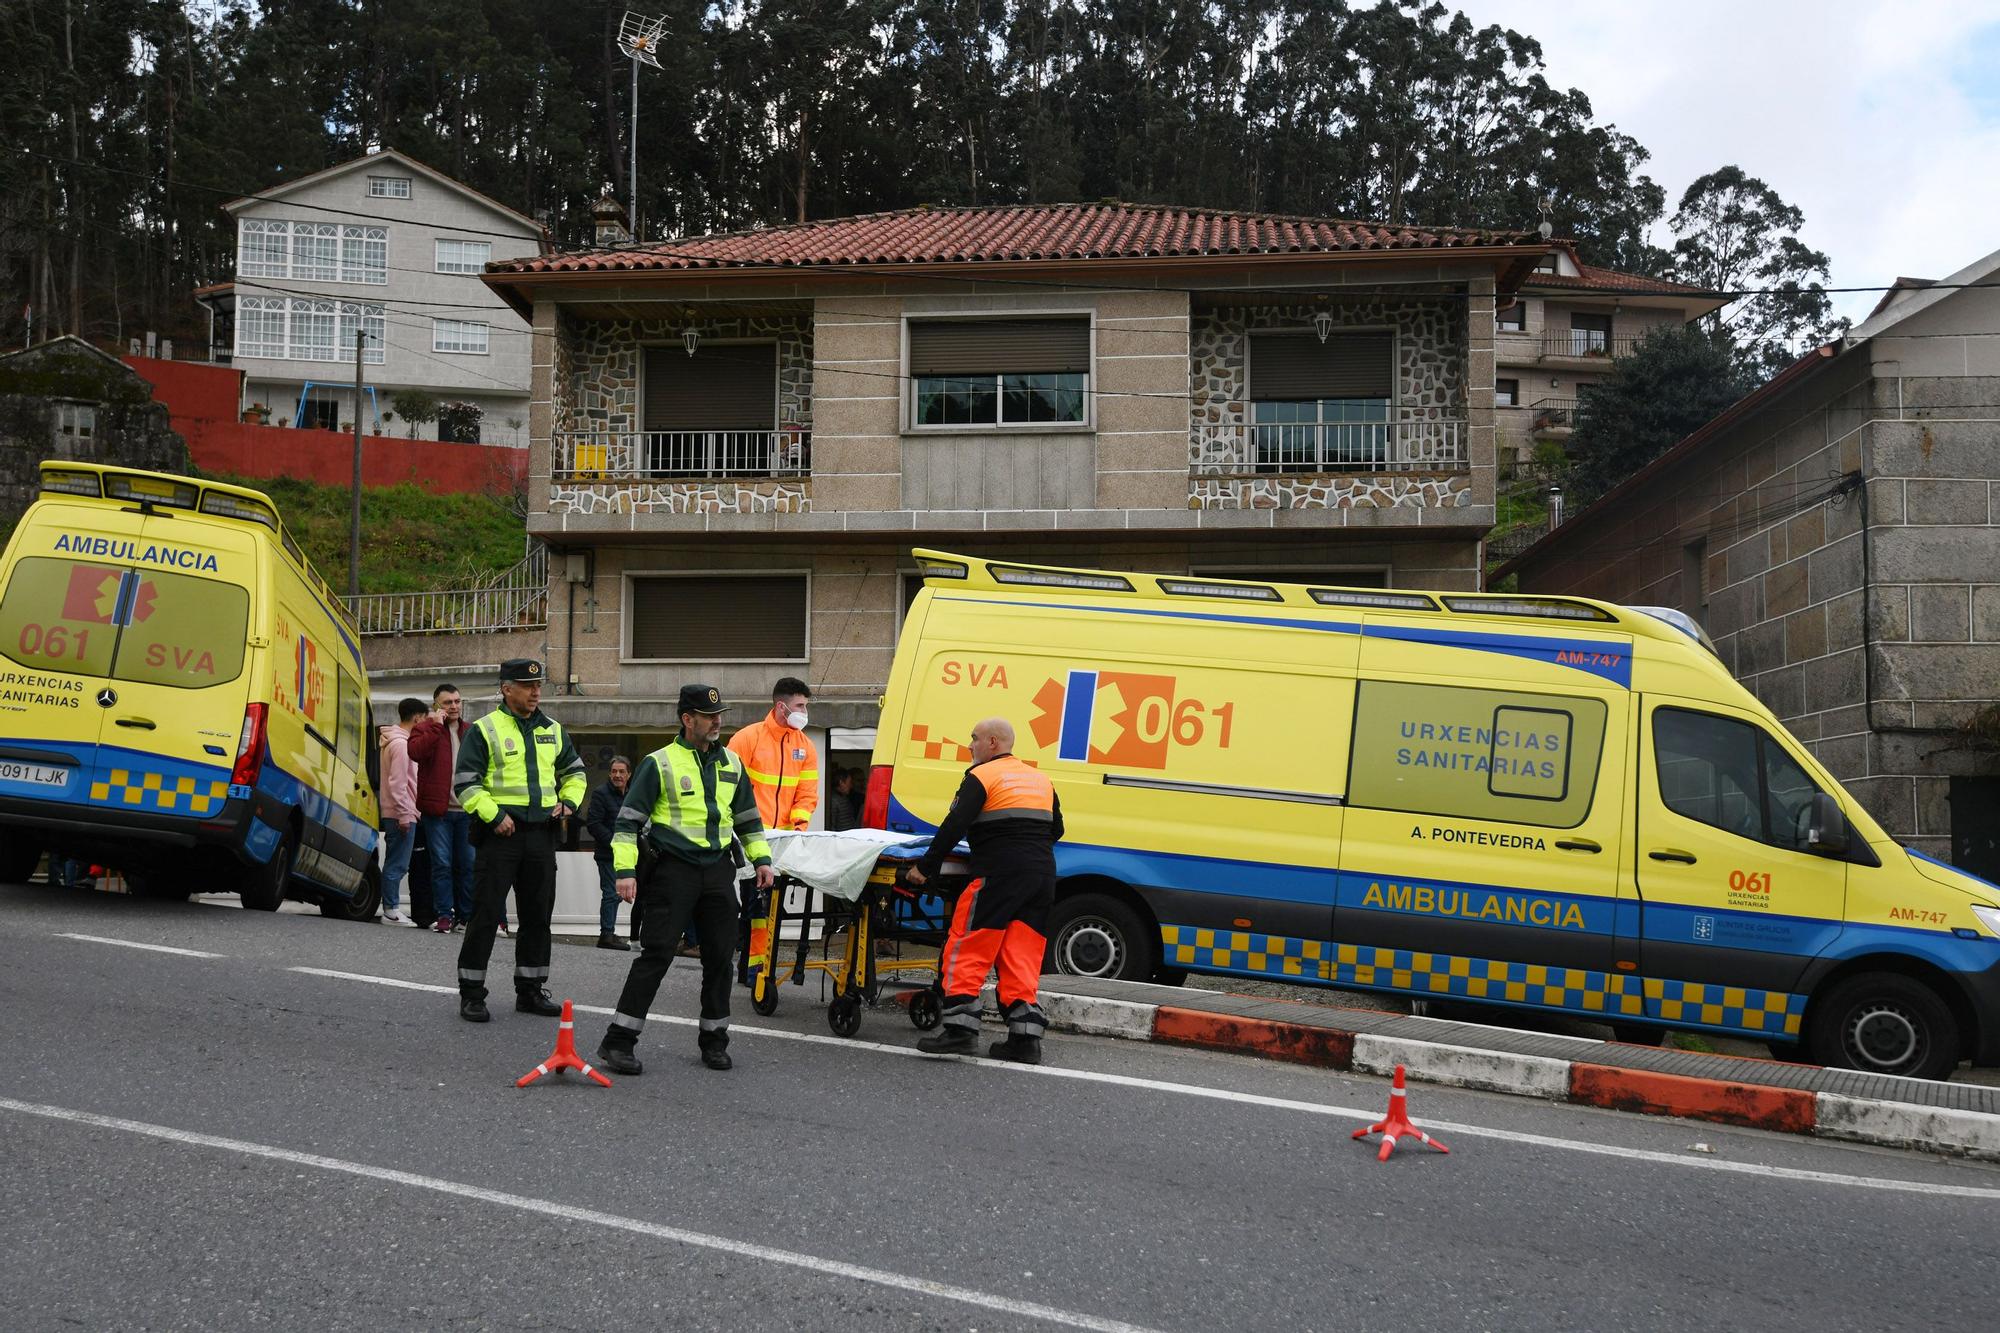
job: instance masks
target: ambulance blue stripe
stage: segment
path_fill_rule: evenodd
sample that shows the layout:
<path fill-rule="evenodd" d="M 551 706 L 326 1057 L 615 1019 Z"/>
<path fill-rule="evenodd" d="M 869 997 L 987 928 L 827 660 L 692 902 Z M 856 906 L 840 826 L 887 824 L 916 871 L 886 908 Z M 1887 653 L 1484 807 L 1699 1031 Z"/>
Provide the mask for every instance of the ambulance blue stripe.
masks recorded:
<path fill-rule="evenodd" d="M 1037 610 L 1061 610 L 1242 625 L 1264 628 L 1277 627 L 1325 633 L 1348 634 L 1391 641 L 1424 643 L 1513 656 L 1583 672 L 1629 689 L 1631 684 L 1630 644 L 1620 639 L 1566 639 L 1465 630 L 1450 630 L 1270 616 L 1260 616 L 1134 607 L 981 599 L 982 604 L 1020 607 Z M 938 597 L 944 601 L 975 601 L 968 597 Z"/>
<path fill-rule="evenodd" d="M 1073 670 L 1068 673 L 1066 693 L 1059 742 L 1058 757 L 1064 760 L 1082 762 L 1087 761 L 1098 675 L 1095 671 Z"/>

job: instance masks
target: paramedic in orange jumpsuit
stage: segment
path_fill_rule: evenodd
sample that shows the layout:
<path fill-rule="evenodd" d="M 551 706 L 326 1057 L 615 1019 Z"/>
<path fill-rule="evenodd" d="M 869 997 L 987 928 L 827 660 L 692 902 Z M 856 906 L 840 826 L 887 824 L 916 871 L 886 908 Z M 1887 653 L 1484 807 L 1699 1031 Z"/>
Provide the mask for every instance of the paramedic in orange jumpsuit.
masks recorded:
<path fill-rule="evenodd" d="M 774 683 L 772 707 L 766 716 L 740 729 L 727 741 L 727 748 L 741 760 L 765 828 L 772 832 L 806 830 L 819 803 L 819 755 L 805 731 L 811 694 L 806 682 L 786 675 Z M 750 985 L 748 954 L 752 913 L 751 895 L 747 889 L 741 894 L 737 934 L 737 979 L 739 985 Z"/>
<path fill-rule="evenodd" d="M 905 876 L 912 885 L 924 885 L 959 841 L 969 837 L 975 883 L 961 895 L 940 961 L 944 1013 L 940 1031 L 917 1042 L 920 1050 L 933 1054 L 971 1054 L 977 1047 L 981 990 L 997 959 L 999 1002 L 1009 1035 L 989 1048 L 990 1057 L 1038 1065 L 1046 1019 L 1038 1004 L 1038 982 L 1046 947 L 1045 931 L 1057 881 L 1053 844 L 1064 835 L 1060 805 L 1050 779 L 1012 754 L 1014 730 L 1004 719 L 988 719 L 972 729 L 973 761 L 927 853 Z"/>

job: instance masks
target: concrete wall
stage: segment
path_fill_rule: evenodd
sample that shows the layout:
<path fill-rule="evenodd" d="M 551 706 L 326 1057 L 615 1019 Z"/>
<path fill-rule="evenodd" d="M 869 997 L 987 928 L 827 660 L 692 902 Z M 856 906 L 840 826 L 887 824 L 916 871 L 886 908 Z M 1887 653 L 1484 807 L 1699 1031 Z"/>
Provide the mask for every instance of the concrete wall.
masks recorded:
<path fill-rule="evenodd" d="M 385 311 L 387 345 L 383 362 L 365 366 L 365 378 L 384 395 L 396 388 L 421 388 L 451 399 L 477 402 L 485 411 L 481 440 L 526 445 L 526 430 L 509 431 L 507 418 L 525 419 L 530 361 L 530 331 L 526 322 L 487 288 L 478 275 L 437 273 L 435 243 L 439 238 L 488 241 L 493 261 L 538 254 L 541 240 L 531 226 L 465 192 L 392 162 L 371 162 L 306 185 L 280 199 L 250 203 L 237 210 L 236 217 L 383 225 L 388 233 L 387 284 L 379 285 L 286 278 L 236 278 L 237 296 L 318 294 L 340 302 L 393 302 Z M 234 365 L 246 372 L 251 401 L 262 401 L 280 415 L 290 415 L 303 381 L 352 385 L 352 348 L 329 363 L 235 356 Z M 433 319 L 474 320 L 490 324 L 488 355 L 433 351 Z M 409 199 L 371 198 L 366 179 L 371 175 L 408 176 L 412 181 Z M 353 396 L 351 387 L 314 392 L 347 405 Z M 418 428 L 423 437 L 435 439 L 435 426 Z M 345 211 L 319 212 L 302 204 Z"/>
<path fill-rule="evenodd" d="M 1932 370 L 1967 366 L 1966 348 L 1935 354 L 1928 338 L 1887 341 L 1851 353 L 1713 442 L 1685 465 L 1574 526 L 1523 565 L 1519 583 L 1524 591 L 1577 592 L 1626 602 L 1671 604 L 1698 616 L 1715 640 L 1722 660 L 1892 832 L 1941 857 L 1951 853 L 1950 778 L 2000 773 L 2000 756 L 1966 731 L 1976 715 L 2000 702 L 2000 407 L 2000 376 L 1896 374 L 1921 356 Z M 1866 493 L 1835 494 L 1842 475 L 1865 476 Z"/>

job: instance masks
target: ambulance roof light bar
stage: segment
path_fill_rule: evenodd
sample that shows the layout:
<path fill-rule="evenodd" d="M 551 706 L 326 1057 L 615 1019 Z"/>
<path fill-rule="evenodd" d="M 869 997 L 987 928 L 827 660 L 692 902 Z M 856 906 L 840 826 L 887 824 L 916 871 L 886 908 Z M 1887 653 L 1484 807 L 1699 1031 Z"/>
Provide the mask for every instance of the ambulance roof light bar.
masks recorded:
<path fill-rule="evenodd" d="M 990 564 L 986 567 L 994 580 L 1002 584 L 1056 587 L 1095 591 L 1133 592 L 1134 588 L 1130 581 L 1119 575 L 1077 572 L 1043 568 Z"/>
<path fill-rule="evenodd" d="M 1322 605 L 1375 609 L 1389 609 L 1434 612 L 1439 608 L 1430 597 L 1421 594 L 1318 588 L 1308 588 L 1308 595 L 1316 602 Z"/>
<path fill-rule="evenodd" d="M 1201 580 L 1173 579 L 1163 577 L 1156 580 L 1161 591 L 1174 595 L 1206 597 L 1248 601 L 1281 602 L 1284 596 L 1270 586 Z"/>
<path fill-rule="evenodd" d="M 1614 614 L 1585 602 L 1553 597 L 1512 597 L 1448 596 L 1441 599 L 1449 610 L 1467 614 L 1614 622 L 1619 618 Z"/>

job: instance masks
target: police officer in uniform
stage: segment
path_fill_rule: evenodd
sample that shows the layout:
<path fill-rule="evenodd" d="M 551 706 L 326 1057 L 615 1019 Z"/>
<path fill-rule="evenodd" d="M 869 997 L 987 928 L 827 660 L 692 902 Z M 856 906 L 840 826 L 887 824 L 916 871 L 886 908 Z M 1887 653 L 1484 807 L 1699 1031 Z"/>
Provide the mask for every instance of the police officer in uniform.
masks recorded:
<path fill-rule="evenodd" d="M 756 887 L 769 890 L 774 880 L 764 826 L 742 760 L 718 743 L 724 703 L 716 687 L 687 684 L 679 696 L 680 737 L 639 761 L 615 824 L 612 854 L 617 893 L 627 902 L 642 902 L 641 953 L 634 961 L 598 1053 L 600 1064 L 617 1074 L 638 1075 L 643 1067 L 634 1050 L 648 1011 L 673 960 L 676 945 L 692 918 L 698 930 L 703 975 L 698 1044 L 706 1067 L 727 1071 L 731 955 L 737 906 L 731 840 L 739 840 L 756 870 Z M 640 838 L 647 842 L 649 862 L 641 882 Z"/>
<path fill-rule="evenodd" d="M 502 707 L 483 717 L 464 734 L 454 778 L 454 795 L 471 819 L 476 852 L 474 909 L 458 958 L 460 1017 L 473 1022 L 488 1022 L 486 969 L 510 888 L 516 896 L 520 920 L 515 942 L 516 1009 L 527 1013 L 554 1017 L 561 1012 L 546 990 L 550 958 L 550 926 L 555 894 L 557 820 L 575 811 L 587 788 L 584 764 L 564 730 L 538 707 L 545 672 L 540 661 L 514 658 L 500 668 Z"/>

